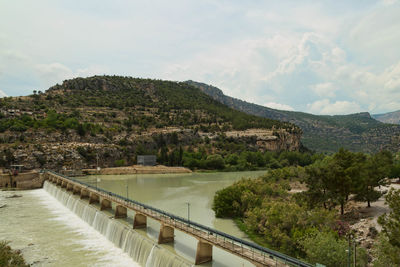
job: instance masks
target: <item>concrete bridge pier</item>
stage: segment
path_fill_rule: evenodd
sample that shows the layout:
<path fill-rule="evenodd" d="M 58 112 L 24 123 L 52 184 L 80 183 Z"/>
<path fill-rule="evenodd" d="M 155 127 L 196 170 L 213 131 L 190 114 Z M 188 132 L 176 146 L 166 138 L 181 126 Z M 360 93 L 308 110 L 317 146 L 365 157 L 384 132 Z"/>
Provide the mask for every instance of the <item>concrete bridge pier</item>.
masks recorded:
<path fill-rule="evenodd" d="M 56 184 L 58 185 L 62 185 L 62 180 L 61 179 L 57 179 Z"/>
<path fill-rule="evenodd" d="M 80 198 L 82 199 L 89 198 L 90 196 L 90 195 L 89 191 L 83 188 L 80 190 Z"/>
<path fill-rule="evenodd" d="M 133 227 L 134 229 L 145 228 L 147 227 L 147 217 L 144 215 L 140 213 L 136 213 L 134 217 Z"/>
<path fill-rule="evenodd" d="M 114 216 L 116 219 L 121 218 L 127 218 L 127 208 L 121 205 L 117 205 L 115 211 L 115 216 Z"/>
<path fill-rule="evenodd" d="M 206 242 L 199 240 L 197 246 L 196 254 L 195 265 L 196 265 L 212 261 L 212 245 Z"/>
<path fill-rule="evenodd" d="M 64 181 L 61 182 L 61 187 L 64 188 L 66 188 L 68 184 L 68 182 Z"/>
<path fill-rule="evenodd" d="M 110 200 L 106 199 L 102 199 L 101 204 L 100 210 L 102 211 L 103 210 L 112 209 L 112 202 Z"/>
<path fill-rule="evenodd" d="M 73 194 L 75 195 L 76 194 L 80 194 L 81 192 L 81 187 L 77 185 L 76 185 L 74 186 L 73 187 Z"/>
<path fill-rule="evenodd" d="M 100 203 L 100 199 L 99 195 L 98 195 L 94 193 L 90 193 L 89 200 L 89 204 L 98 203 Z"/>
<path fill-rule="evenodd" d="M 158 244 L 162 244 L 172 242 L 174 241 L 174 228 L 166 225 L 162 223 L 160 227 L 160 230 L 158 240 Z"/>
<path fill-rule="evenodd" d="M 66 188 L 67 191 L 73 191 L 73 189 L 74 185 L 70 183 L 67 183 Z"/>

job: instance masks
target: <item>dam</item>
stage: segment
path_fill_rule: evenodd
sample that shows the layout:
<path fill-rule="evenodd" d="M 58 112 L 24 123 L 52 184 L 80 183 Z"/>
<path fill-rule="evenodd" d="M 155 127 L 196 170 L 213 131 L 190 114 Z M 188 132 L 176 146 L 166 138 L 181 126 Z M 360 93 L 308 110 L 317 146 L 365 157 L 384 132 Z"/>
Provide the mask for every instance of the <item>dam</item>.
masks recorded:
<path fill-rule="evenodd" d="M 0 204 L 7 204 L 5 208 L 0 209 L 0 216 L 5 219 L 0 222 L 0 239 L 11 240 L 16 249 L 21 249 L 32 266 L 54 266 L 55 261 L 60 266 L 149 266 L 187 266 L 200 265 L 205 267 L 252 266 L 312 266 L 272 250 L 255 245 L 237 227 L 232 220 L 216 218 L 211 208 L 212 198 L 217 190 L 223 188 L 244 177 L 257 177 L 264 172 L 200 173 L 173 175 L 151 175 L 89 176 L 72 178 L 50 171 L 45 170 L 32 177 L 35 182 L 40 180 L 42 189 L 16 192 L 6 191 L 0 192 Z M 17 187 L 29 185 L 22 182 L 22 178 L 29 182 L 28 177 L 17 177 Z M 17 195 L 25 196 L 20 198 L 7 199 L 7 195 Z M 43 214 L 42 201 L 49 210 Z M 60 244 L 53 237 L 68 241 Z M 51 215 L 59 214 L 63 214 L 62 220 Z M 77 247 L 75 239 L 85 245 Z M 31 224 L 21 223 L 26 220 L 35 222 Z M 131 264 L 127 258 L 133 260 Z M 7 176 L 6 182 L 10 181 Z"/>
<path fill-rule="evenodd" d="M 138 236 L 133 229 L 145 228 L 149 219 L 160 222 L 160 229 L 158 237 L 158 244 L 174 242 L 175 231 L 179 231 L 198 239 L 194 265 L 212 261 L 213 247 L 217 247 L 243 258 L 257 266 L 313 266 L 275 251 L 257 245 L 175 215 L 104 190 L 78 180 L 63 176 L 50 171 L 45 171 L 43 175 L 45 179 L 45 189 L 76 213 L 84 220 L 104 235 L 117 246 L 127 252 L 132 258 L 143 266 L 164 266 L 166 259 L 162 259 L 163 265 L 157 265 L 161 260 L 157 255 L 166 255 L 160 247 L 147 241 L 138 241 Z M 187 266 L 188 263 L 176 256 L 171 256 L 168 260 L 172 265 L 165 266 Z M 130 227 L 123 225 L 115 219 L 128 218 L 128 210 L 133 211 L 133 221 Z M 113 218 L 113 226 L 104 226 L 100 217 Z M 73 195 L 77 195 L 81 204 L 70 204 Z M 101 215 L 103 211 L 108 211 L 108 216 Z"/>
<path fill-rule="evenodd" d="M 116 246 L 120 248 L 132 258 L 136 262 L 140 264 L 140 266 L 167 266 L 188 267 L 192 266 L 192 264 L 169 252 L 153 243 L 152 241 L 146 238 L 118 220 L 110 219 L 109 215 L 101 211 L 95 205 L 89 205 L 80 199 L 75 197 L 67 191 L 63 190 L 55 185 L 46 181 L 44 184 L 44 190 L 46 191 L 74 213 L 89 225 L 104 236 Z"/>

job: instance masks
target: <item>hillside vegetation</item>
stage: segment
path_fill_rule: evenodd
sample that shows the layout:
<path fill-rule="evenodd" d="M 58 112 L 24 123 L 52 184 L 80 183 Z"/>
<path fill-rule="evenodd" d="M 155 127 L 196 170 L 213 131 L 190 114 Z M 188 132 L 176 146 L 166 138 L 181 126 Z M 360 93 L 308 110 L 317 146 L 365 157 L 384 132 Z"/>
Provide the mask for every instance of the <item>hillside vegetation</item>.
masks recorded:
<path fill-rule="evenodd" d="M 30 127 L 41 128 L 39 127 L 76 128 L 81 115 L 86 122 L 99 122 L 119 128 L 122 121 L 122 127 L 126 129 L 145 130 L 151 127 L 159 128 L 169 126 L 203 126 L 203 130 L 242 130 L 252 128 L 282 128 L 290 130 L 296 130 L 294 126 L 288 123 L 278 121 L 246 114 L 232 109 L 214 100 L 199 90 L 184 83 L 157 80 L 139 79 L 115 76 L 95 76 L 88 78 L 78 78 L 66 81 L 61 85 L 52 86 L 45 94 L 38 93 L 27 97 L 13 98 L 3 98 L 0 102 L 1 109 L 18 109 L 22 111 L 31 111 L 40 117 L 26 115 L 19 118 L 2 120 L 0 126 L 1 132 L 9 129 L 23 131 Z M 57 120 L 60 125 L 54 125 L 50 120 Z M 85 111 L 89 114 L 81 114 L 79 110 Z M 43 116 L 53 111 L 53 115 Z"/>
<path fill-rule="evenodd" d="M 218 154 L 223 158 L 235 152 L 238 156 L 243 152 L 299 150 L 301 130 L 292 124 L 248 114 L 232 109 L 208 96 L 196 88 L 185 83 L 115 76 L 95 76 L 87 78 L 78 78 L 64 81 L 61 85 L 55 85 L 44 92 L 36 91 L 30 96 L 0 98 L 0 141 L 2 148 L 0 152 L 0 165 L 5 166 L 13 162 L 25 163 L 29 168 L 45 166 L 55 168 L 88 167 L 97 163 L 98 158 L 102 166 L 121 166 L 135 163 L 136 154 L 157 154 L 160 163 L 171 165 L 181 165 L 185 163 L 191 168 L 210 168 L 206 163 L 209 154 Z"/>
<path fill-rule="evenodd" d="M 396 125 L 383 123 L 372 118 L 368 112 L 348 115 L 339 115 L 331 116 L 316 115 L 300 112 L 278 110 L 250 103 L 224 95 L 220 89 L 209 85 L 192 81 L 187 81 L 188 84 L 195 86 L 222 103 L 235 109 L 251 114 L 277 120 L 290 122 L 300 127 L 303 131 L 302 142 L 307 148 L 321 152 L 336 152 L 342 147 L 354 151 L 358 151 L 372 153 L 384 149 L 395 152 L 400 150 L 400 125 Z"/>
<path fill-rule="evenodd" d="M 394 155 L 387 151 L 382 151 L 372 155 L 341 149 L 333 155 L 324 157 L 304 167 L 288 167 L 272 170 L 257 179 L 243 179 L 230 186 L 216 192 L 213 204 L 213 208 L 217 217 L 235 218 L 240 228 L 246 231 L 255 242 L 270 248 L 275 249 L 295 257 L 303 258 L 313 264 L 320 263 L 330 267 L 345 266 L 347 262 L 347 251 L 349 234 L 353 234 L 358 243 L 357 255 L 358 259 L 357 266 L 367 266 L 367 260 L 371 261 L 373 257 L 367 257 L 367 253 L 375 256 L 377 266 L 398 266 L 400 251 L 400 234 L 399 230 L 400 222 L 400 190 L 396 191 L 392 190 L 386 196 L 386 200 L 391 210 L 390 214 L 380 217 L 379 222 L 383 229 L 378 241 L 377 235 L 378 231 L 373 227 L 369 227 L 367 236 L 372 238 L 371 243 L 363 237 L 365 231 L 352 226 L 358 222 L 368 220 L 356 213 L 352 206 L 356 202 L 362 202 L 370 208 L 387 191 L 378 190 L 382 186 L 387 185 L 389 181 L 386 177 L 399 177 L 400 164 L 399 155 Z M 290 190 L 292 186 L 300 183 L 304 184 L 301 190 Z"/>

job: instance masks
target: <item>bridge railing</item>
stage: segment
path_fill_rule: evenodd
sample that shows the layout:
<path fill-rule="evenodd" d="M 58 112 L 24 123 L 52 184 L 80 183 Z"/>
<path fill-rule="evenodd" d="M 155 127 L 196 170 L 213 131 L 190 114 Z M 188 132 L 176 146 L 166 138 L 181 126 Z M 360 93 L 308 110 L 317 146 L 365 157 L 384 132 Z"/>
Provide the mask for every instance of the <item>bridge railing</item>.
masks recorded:
<path fill-rule="evenodd" d="M 276 251 L 236 237 L 220 231 L 192 221 L 187 219 L 142 203 L 103 189 L 84 182 L 50 170 L 41 170 L 44 172 L 48 172 L 74 182 L 102 193 L 122 200 L 135 205 L 143 209 L 152 211 L 166 218 L 170 219 L 170 221 L 185 224 L 189 227 L 205 232 L 209 236 L 214 235 L 216 239 L 220 238 L 226 246 L 232 246 L 233 249 L 235 245 L 242 248 L 246 248 L 252 252 L 252 258 L 261 257 L 280 261 L 288 265 L 304 267 L 311 267 L 315 266 L 284 254 Z"/>

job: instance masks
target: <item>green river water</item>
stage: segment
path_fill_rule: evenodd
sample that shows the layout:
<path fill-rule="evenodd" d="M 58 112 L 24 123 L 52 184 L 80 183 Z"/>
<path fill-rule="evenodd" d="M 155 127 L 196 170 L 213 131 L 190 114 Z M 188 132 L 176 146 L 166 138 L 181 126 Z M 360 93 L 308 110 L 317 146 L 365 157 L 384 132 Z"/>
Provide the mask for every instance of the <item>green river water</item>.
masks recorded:
<path fill-rule="evenodd" d="M 15 193 L 0 191 L 0 202 L 7 205 L 0 209 L 0 239 L 12 240 L 11 246 L 21 250 L 24 256 L 32 266 L 139 266 L 117 247 L 58 202 L 43 189 L 27 191 L 15 192 L 23 197 L 15 198 L 5 198 Z M 211 210 L 213 197 L 216 191 L 229 185 L 243 177 L 257 177 L 266 171 L 248 172 L 212 173 L 125 175 L 105 175 L 81 177 L 78 179 L 104 189 L 158 208 L 185 218 L 189 216 L 191 220 L 241 238 L 246 239 L 245 235 L 238 229 L 232 220 L 215 218 L 215 213 Z M 181 256 L 189 261 L 194 262 L 195 251 L 197 242 L 194 238 L 175 230 L 175 243 L 161 246 Z M 247 262 L 218 248 L 214 248 L 213 254 L 214 262 L 201 265 L 214 267 L 231 266 L 254 266 Z M 149 219 L 147 230 L 141 230 L 142 234 L 154 240 L 158 238 L 159 224 Z"/>

